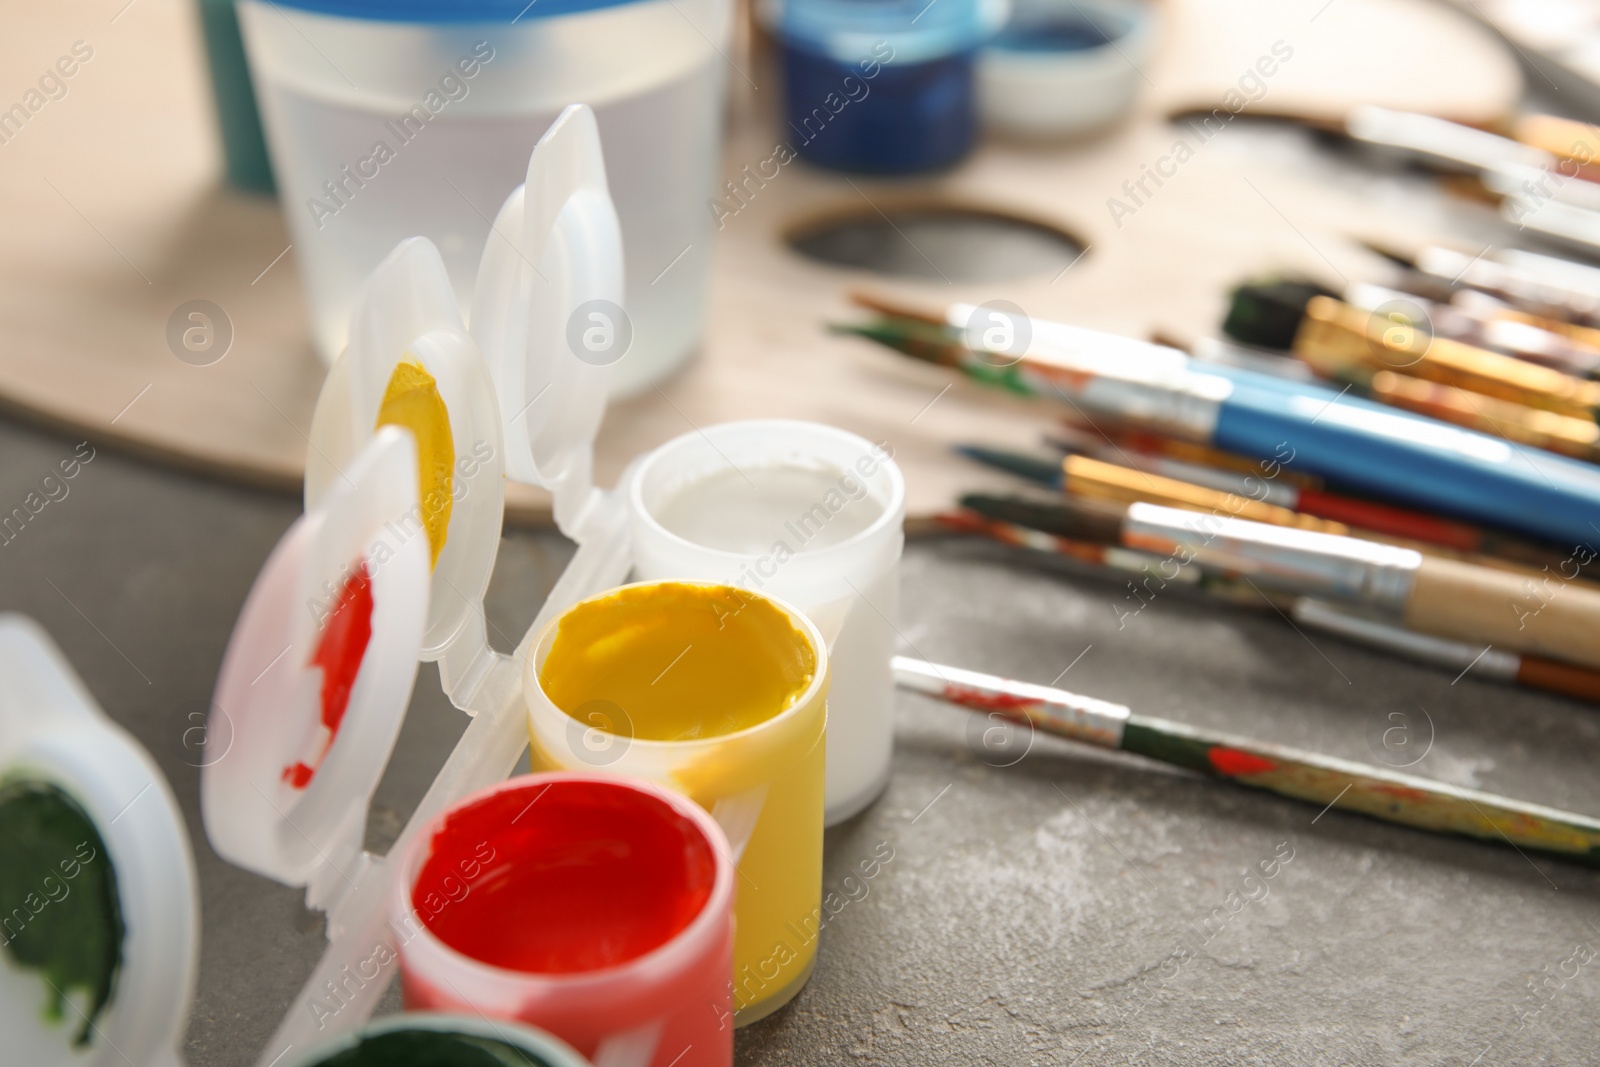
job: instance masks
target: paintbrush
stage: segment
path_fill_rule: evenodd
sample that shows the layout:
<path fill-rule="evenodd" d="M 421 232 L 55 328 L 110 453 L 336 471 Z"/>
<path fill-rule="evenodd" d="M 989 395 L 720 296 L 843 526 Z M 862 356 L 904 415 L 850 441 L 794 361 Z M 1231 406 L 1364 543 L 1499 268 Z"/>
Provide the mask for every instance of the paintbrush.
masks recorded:
<path fill-rule="evenodd" d="M 1251 458 L 1156 433 L 1107 424 L 1101 433 L 1067 419 L 1057 432 L 1044 436 L 1045 443 L 1063 453 L 1076 452 L 1096 453 L 1097 449 L 1125 452 L 1152 459 L 1168 459 L 1188 466 L 1271 479 L 1300 487 L 1317 489 L 1324 488 L 1324 479 L 1295 470 L 1275 460 L 1265 461 Z"/>
<path fill-rule="evenodd" d="M 1237 341 L 1270 348 L 1292 332 L 1289 351 L 1327 376 L 1349 367 L 1395 371 L 1520 404 L 1593 421 L 1600 402 L 1600 383 L 1442 336 L 1435 336 L 1413 325 L 1317 293 L 1302 303 L 1293 331 L 1285 329 L 1296 313 L 1293 287 L 1288 282 L 1268 286 L 1241 285 L 1234 293 L 1224 328 Z"/>
<path fill-rule="evenodd" d="M 1400 656 L 1451 671 L 1529 687 L 1593 702 L 1600 702 L 1600 671 L 1506 650 L 1416 633 L 1313 598 L 1294 599 L 1288 612 L 1297 623 Z"/>
<path fill-rule="evenodd" d="M 1558 568 L 1569 558 L 1565 553 L 1468 524 L 1452 522 L 1430 514 L 1324 491 L 1319 485 L 1299 485 L 1284 479 L 1287 467 L 1276 462 L 1257 465 L 1255 473 L 1244 474 L 1156 456 L 1137 460 L 1104 442 L 1098 447 L 1055 442 L 1065 453 L 1086 452 L 1113 466 L 1109 469 L 1080 467 L 1077 482 L 1068 481 L 1064 460 L 1054 460 L 1053 476 L 1046 482 L 1033 457 L 1015 457 L 1010 465 L 994 464 L 1019 475 L 1032 466 L 1034 479 L 1076 495 L 1131 502 L 1136 500 L 1228 514 L 1247 519 L 1362 537 L 1500 568 L 1526 571 L 1538 579 L 1544 571 Z M 1281 510 L 1240 508 L 1232 496 L 1275 506 Z M 1193 490 L 1167 484 L 1162 478 L 1201 487 Z M 1300 514 L 1299 521 L 1288 521 L 1284 511 Z M 993 461 L 996 450 L 973 450 L 969 455 L 982 451 Z M 1319 527 L 1307 517 L 1329 520 Z"/>
<path fill-rule="evenodd" d="M 1596 168 L 1570 159 L 1563 159 L 1540 147 L 1430 115 L 1365 105 L 1352 109 L 1341 128 L 1353 141 L 1404 154 L 1408 161 L 1420 161 L 1443 173 L 1444 187 L 1499 206 L 1501 217 L 1521 230 L 1530 230 L 1594 255 L 1600 248 L 1600 185 L 1595 184 Z"/>
<path fill-rule="evenodd" d="M 892 665 L 897 685 L 991 716 L 1033 727 L 1066 739 L 1130 753 L 1312 804 L 1326 810 L 1334 808 L 1424 830 L 1465 836 L 1574 860 L 1592 866 L 1600 865 L 1600 820 L 1359 763 L 1135 714 L 1128 707 L 1057 689 L 897 656 Z"/>
<path fill-rule="evenodd" d="M 1249 584 L 1183 565 L 1167 575 L 1164 558 L 1145 552 L 1066 538 L 983 516 L 970 510 L 937 514 L 934 521 L 950 531 L 978 535 L 1035 553 L 1063 557 L 1109 575 L 1135 575 L 1160 582 L 1157 591 L 1172 583 L 1238 607 L 1276 607 L 1300 623 L 1404 658 L 1466 674 L 1600 703 L 1600 672 L 1551 660 L 1413 632 L 1314 598 L 1275 596 Z"/>
<path fill-rule="evenodd" d="M 1001 312 L 955 304 L 941 326 L 933 316 L 893 319 L 861 333 L 914 357 L 960 369 L 973 378 L 1032 396 L 1056 399 L 1090 423 L 1102 418 L 1246 455 L 1269 458 L 1293 450 L 1296 466 L 1367 494 L 1477 522 L 1507 526 L 1531 537 L 1561 544 L 1581 544 L 1600 523 L 1600 471 L 1567 457 L 1515 448 L 1504 441 L 1323 388 L 1193 361 L 1179 350 L 1037 319 L 1002 324 L 1017 338 L 1024 326 L 1031 337 L 1020 356 L 974 350 L 966 341 L 979 338 Z M 871 306 L 890 308 L 883 301 L 858 297 Z"/>
<path fill-rule="evenodd" d="M 1489 434 L 1496 434 L 1513 442 L 1550 451 L 1592 463 L 1600 462 L 1600 425 L 1594 421 L 1530 407 L 1391 371 L 1329 366 L 1327 376 L 1356 384 L 1368 395 L 1389 405 Z"/>
<path fill-rule="evenodd" d="M 1600 462 L 1600 428 L 1591 417 L 1578 418 L 1419 378 L 1394 370 L 1380 370 L 1386 361 L 1401 358 L 1372 346 L 1367 358 L 1354 358 L 1345 350 L 1308 344 L 1296 347 L 1297 364 L 1326 378 L 1353 386 L 1382 403 L 1480 432 L 1589 462 Z M 1222 329 L 1235 338 L 1253 338 L 1260 350 L 1288 349 L 1306 321 L 1306 304 L 1324 291 L 1315 282 L 1273 282 L 1237 287 Z M 1352 290 L 1371 289 L 1375 286 L 1352 286 Z M 1378 316 L 1378 324 L 1391 321 Z"/>
<path fill-rule="evenodd" d="M 1432 515 L 1284 483 L 1262 475 L 1238 473 L 1160 457 L 1122 458 L 1131 467 L 1116 465 L 1111 448 L 1097 449 L 1095 458 L 1069 455 L 1063 459 L 1048 459 L 978 446 L 958 446 L 956 451 L 979 462 L 1072 494 L 1127 502 L 1136 499 L 1207 510 L 1223 507 L 1230 495 L 1248 502 L 1237 517 L 1335 533 L 1357 530 L 1466 553 L 1479 553 L 1483 543 L 1482 532 L 1471 526 L 1440 519 Z"/>
<path fill-rule="evenodd" d="M 1526 113 L 1519 116 L 1511 123 L 1510 136 L 1520 143 L 1540 149 L 1557 157 L 1587 168 L 1585 174 L 1590 174 L 1595 160 L 1600 158 L 1600 132 L 1593 124 L 1542 113 Z"/>
<path fill-rule="evenodd" d="M 1289 351 L 1303 320 L 1305 306 L 1316 296 L 1332 297 L 1388 321 L 1400 321 L 1424 331 L 1425 335 L 1443 337 L 1539 364 L 1583 379 L 1600 375 L 1600 330 L 1531 314 L 1475 290 L 1459 290 L 1448 303 L 1423 295 L 1366 283 L 1353 284 L 1338 293 L 1310 279 L 1278 278 L 1243 284 L 1233 290 L 1222 332 L 1251 346 L 1232 356 L 1235 360 L 1261 370 L 1273 366 L 1269 361 Z M 1215 357 L 1226 360 L 1229 350 L 1219 347 Z"/>
<path fill-rule="evenodd" d="M 1426 246 L 1412 255 L 1371 239 L 1365 243 L 1374 252 L 1394 262 L 1412 275 L 1406 286 L 1421 291 L 1430 288 L 1446 297 L 1467 289 L 1488 294 L 1530 314 L 1589 327 L 1600 327 L 1600 268 L 1568 260 L 1522 250 L 1487 248 L 1475 255 L 1439 246 Z"/>
<path fill-rule="evenodd" d="M 1250 478 L 1236 490 L 1213 488 L 1181 479 L 1087 457 L 1070 454 L 1058 463 L 1055 486 L 1071 497 L 1123 504 L 1142 502 L 1228 516 L 1259 523 L 1373 541 L 1413 549 L 1431 555 L 1466 561 L 1477 565 L 1517 573 L 1530 580 L 1544 578 L 1544 570 L 1561 565 L 1562 557 L 1531 547 L 1514 560 L 1466 551 L 1457 547 L 1458 535 L 1445 544 L 1354 528 L 1337 521 L 1306 514 L 1262 498 L 1272 483 Z"/>
<path fill-rule="evenodd" d="M 1221 513 L 1206 514 L 1145 503 L 1131 503 L 1119 514 L 1105 507 L 1087 509 L 1074 499 L 1048 503 L 1022 498 L 969 494 L 959 504 L 984 516 L 1075 539 L 1110 543 L 1162 556 L 1176 566 L 1194 563 L 1203 569 L 1237 577 L 1266 589 L 1349 604 L 1419 631 L 1600 668 L 1600 590 L 1576 577 L 1596 553 L 1569 560 L 1571 573 L 1548 574 L 1538 581 L 1517 573 L 1429 555 L 1410 549 L 1359 539 L 1247 521 Z"/>
<path fill-rule="evenodd" d="M 990 518 L 969 509 L 939 513 L 934 517 L 937 524 L 949 531 L 980 536 L 1035 553 L 1063 558 L 1099 571 L 1156 579 L 1162 589 L 1169 583 L 1203 592 L 1214 598 L 1240 606 L 1259 607 L 1274 605 L 1286 609 L 1293 600 L 1286 597 L 1272 598 L 1243 583 L 1193 567 L 1176 568 L 1171 576 L 1159 573 L 1165 558 L 1148 553 L 1124 548 L 1117 545 L 1069 538 Z"/>

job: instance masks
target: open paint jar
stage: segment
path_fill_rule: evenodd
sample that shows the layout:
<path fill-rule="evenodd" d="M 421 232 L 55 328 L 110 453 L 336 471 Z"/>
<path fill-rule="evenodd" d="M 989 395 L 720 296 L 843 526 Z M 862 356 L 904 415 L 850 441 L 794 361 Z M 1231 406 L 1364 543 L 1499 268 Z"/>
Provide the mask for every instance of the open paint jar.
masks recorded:
<path fill-rule="evenodd" d="M 1010 22 L 984 49 L 978 63 L 979 108 L 986 127 L 1017 137 L 1031 139 L 1065 138 L 1101 130 L 1130 112 L 1142 81 L 1141 71 L 1154 49 L 1154 11 L 1144 0 L 1016 0 Z"/>
<path fill-rule="evenodd" d="M 733 1024 L 730 997 L 734 876 L 726 840 L 715 822 L 694 803 L 657 785 L 607 775 L 555 773 L 519 777 L 476 794 L 446 811 L 412 841 L 398 867 L 391 894 L 391 924 L 398 933 L 407 1008 L 457 1010 L 528 1022 L 550 1030 L 598 1062 L 619 1067 L 731 1064 Z"/>
<path fill-rule="evenodd" d="M 548 768 L 597 771 L 651 780 L 683 793 L 708 811 L 725 832 L 739 875 L 733 967 L 733 994 L 737 1026 L 756 1021 L 793 999 L 812 972 L 820 926 L 825 721 L 829 663 L 825 644 L 816 626 L 797 610 L 770 598 L 726 585 L 679 582 L 648 582 L 627 585 L 572 605 L 540 633 L 524 668 L 533 764 Z"/>
<path fill-rule="evenodd" d="M 177 1067 L 195 984 L 200 939 L 196 879 L 184 819 L 162 774 L 145 751 L 104 715 L 61 654 L 37 625 L 17 615 L 0 616 L 0 1038 L 5 1062 L 40 1067 L 104 1067 L 131 1062 L 150 1067 Z"/>
<path fill-rule="evenodd" d="M 497 0 L 242 0 L 239 16 L 283 206 L 312 314 L 315 341 L 325 360 L 335 358 L 345 343 L 351 305 L 360 281 L 404 238 L 424 236 L 440 250 L 460 308 L 468 306 L 485 241 L 516 240 L 504 231 L 492 238 L 490 219 L 523 177 L 531 148 L 565 106 L 581 102 L 593 108 L 610 162 L 611 188 L 628 248 L 627 284 L 634 339 L 611 382 L 618 391 L 638 391 L 686 359 L 702 332 L 709 279 L 711 215 L 706 208 L 720 162 L 731 5 L 728 0 Z"/>
<path fill-rule="evenodd" d="M 892 747 L 893 682 L 889 662 L 895 651 L 899 559 L 903 548 L 904 480 L 887 447 L 822 424 L 784 420 L 755 420 L 716 425 L 684 435 L 658 448 L 642 462 L 629 490 L 635 574 L 644 580 L 677 579 L 716 582 L 773 596 L 799 608 L 817 625 L 828 646 L 831 669 L 827 734 L 826 825 L 833 825 L 858 813 L 880 794 L 888 780 Z"/>
<path fill-rule="evenodd" d="M 406 712 L 419 658 L 433 660 L 450 701 L 474 718 L 390 852 L 394 859 L 448 805 L 511 775 L 527 742 L 522 660 L 488 645 L 482 600 L 500 541 L 504 472 L 553 490 L 557 522 L 581 547 L 523 645 L 563 606 L 623 581 L 627 570 L 626 511 L 589 481 L 592 436 L 604 410 L 609 366 L 582 359 L 551 324 L 586 302 L 621 300 L 621 249 L 593 112 L 574 104 L 550 126 L 527 162 L 526 181 L 505 199 L 480 273 L 474 328 L 483 332 L 492 362 L 467 332 L 439 250 L 425 238 L 403 240 L 362 285 L 352 318 L 351 341 L 324 383 L 310 432 L 305 515 L 285 534 L 256 581 L 229 642 L 210 715 L 200 789 L 204 821 L 214 849 L 228 861 L 306 891 L 307 906 L 326 912 L 329 947 L 283 1017 L 263 1062 L 358 1028 L 371 1014 L 398 968 L 398 934 L 388 923 L 391 858 L 363 851 L 366 814 Z"/>
<path fill-rule="evenodd" d="M 952 165 L 971 149 L 977 126 L 973 68 L 979 47 L 1004 21 L 1008 0 L 776 0 L 761 0 L 758 12 L 780 44 L 784 82 L 786 135 L 797 154 L 813 163 L 842 170 L 891 174 L 912 172 Z"/>
<path fill-rule="evenodd" d="M 533 1028 L 478 1016 L 423 1013 L 409 1013 L 377 1021 L 357 1032 L 322 1046 L 308 1056 L 289 1062 L 285 1067 L 589 1067 L 588 1061 L 559 1039 Z"/>

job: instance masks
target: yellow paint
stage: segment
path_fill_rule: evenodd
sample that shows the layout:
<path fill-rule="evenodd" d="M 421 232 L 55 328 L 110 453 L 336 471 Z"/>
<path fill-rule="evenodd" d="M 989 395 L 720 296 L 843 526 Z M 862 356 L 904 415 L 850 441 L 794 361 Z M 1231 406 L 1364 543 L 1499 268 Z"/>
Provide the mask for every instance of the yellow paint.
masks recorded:
<path fill-rule="evenodd" d="M 738 862 L 733 982 L 738 1024 L 762 1017 L 792 997 L 810 973 L 824 916 L 821 888 L 825 757 L 826 681 L 812 689 L 819 666 L 819 651 L 781 608 L 763 596 L 725 586 L 664 582 L 630 586 L 573 606 L 557 623 L 537 678 L 545 698 L 586 729 L 532 735 L 534 763 L 543 768 L 611 772 L 654 779 L 689 796 L 722 822 L 737 851 L 741 832 L 748 835 Z M 623 744 L 596 758 L 591 729 L 657 744 Z"/>
<path fill-rule="evenodd" d="M 454 443 L 448 410 L 438 391 L 436 381 L 420 363 L 413 360 L 402 360 L 396 366 L 387 384 L 380 406 L 375 428 L 392 425 L 409 430 L 414 436 L 417 449 L 419 498 L 423 525 L 429 539 L 432 565 L 436 566 L 446 541 L 453 503 Z"/>
<path fill-rule="evenodd" d="M 752 727 L 786 710 L 805 692 L 814 677 L 816 658 L 803 634 L 782 610 L 769 600 L 726 587 L 673 583 L 633 586 L 577 605 L 561 618 L 540 681 L 555 706 L 582 720 L 581 708 L 591 701 L 605 701 L 623 710 L 632 726 L 616 730 L 641 739 L 673 741 L 720 736 Z"/>

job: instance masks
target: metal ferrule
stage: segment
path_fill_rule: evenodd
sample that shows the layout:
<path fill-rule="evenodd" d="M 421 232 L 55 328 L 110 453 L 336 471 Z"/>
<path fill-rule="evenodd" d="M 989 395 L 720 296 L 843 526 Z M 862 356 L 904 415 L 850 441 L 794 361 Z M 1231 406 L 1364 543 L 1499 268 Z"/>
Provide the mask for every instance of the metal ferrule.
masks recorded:
<path fill-rule="evenodd" d="M 1470 668 L 1473 674 L 1507 682 L 1515 681 L 1521 665 L 1520 655 L 1490 647 L 1486 649 L 1461 642 L 1418 633 L 1374 619 L 1351 613 L 1334 605 L 1303 597 L 1294 602 L 1290 612 L 1297 622 L 1353 641 L 1429 664 L 1464 671 Z"/>
<path fill-rule="evenodd" d="M 1167 554 L 1227 576 L 1239 576 L 1279 590 L 1366 606 L 1398 616 L 1403 614 L 1422 555 L 1416 551 L 1363 540 L 1142 503 L 1130 504 L 1122 527 L 1125 546 Z"/>
<path fill-rule="evenodd" d="M 1031 333 L 1025 354 L 1017 358 L 1017 369 L 1029 386 L 1041 396 L 1055 397 L 1082 408 L 1090 417 L 1101 415 L 1203 444 L 1211 440 L 1222 405 L 1234 391 L 1227 378 L 1197 370 L 1188 356 L 1174 349 L 1113 334 L 1046 321 L 1030 320 L 1026 324 Z M 964 332 L 977 308 L 957 304 L 948 310 L 948 322 Z M 999 368 L 1001 361 L 987 364 Z"/>

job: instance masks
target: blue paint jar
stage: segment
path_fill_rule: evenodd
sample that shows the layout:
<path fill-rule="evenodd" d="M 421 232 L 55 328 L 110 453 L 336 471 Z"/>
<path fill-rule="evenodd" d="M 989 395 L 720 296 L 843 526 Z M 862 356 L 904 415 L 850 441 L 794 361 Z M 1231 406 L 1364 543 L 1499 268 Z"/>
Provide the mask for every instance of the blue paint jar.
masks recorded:
<path fill-rule="evenodd" d="M 974 71 L 978 48 L 1005 22 L 1009 0 L 762 0 L 761 17 L 779 42 L 783 69 L 785 120 L 789 143 L 800 157 L 827 168 L 870 173 L 901 174 L 940 168 L 955 163 L 970 150 L 977 130 Z"/>

